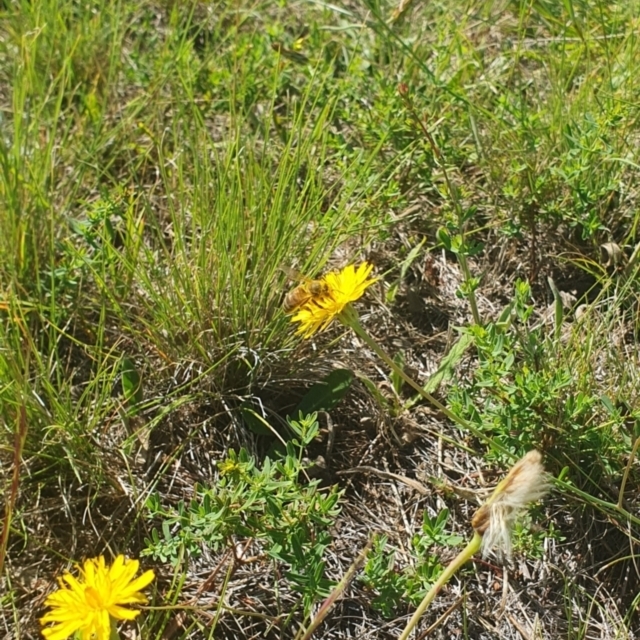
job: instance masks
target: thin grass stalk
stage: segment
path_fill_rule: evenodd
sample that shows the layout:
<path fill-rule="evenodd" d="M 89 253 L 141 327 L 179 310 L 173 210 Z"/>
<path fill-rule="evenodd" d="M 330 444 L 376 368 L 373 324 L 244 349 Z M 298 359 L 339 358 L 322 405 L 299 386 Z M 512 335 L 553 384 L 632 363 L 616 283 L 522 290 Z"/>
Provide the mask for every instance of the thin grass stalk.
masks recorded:
<path fill-rule="evenodd" d="M 11 482 L 5 505 L 5 510 L 3 522 L 3 527 L 0 533 L 0 576 L 3 575 L 4 564 L 8 542 L 10 528 L 14 509 L 19 491 L 22 454 L 27 436 L 28 426 L 25 404 L 23 404 L 18 408 L 17 427 L 14 438 L 13 463 L 13 469 Z"/>

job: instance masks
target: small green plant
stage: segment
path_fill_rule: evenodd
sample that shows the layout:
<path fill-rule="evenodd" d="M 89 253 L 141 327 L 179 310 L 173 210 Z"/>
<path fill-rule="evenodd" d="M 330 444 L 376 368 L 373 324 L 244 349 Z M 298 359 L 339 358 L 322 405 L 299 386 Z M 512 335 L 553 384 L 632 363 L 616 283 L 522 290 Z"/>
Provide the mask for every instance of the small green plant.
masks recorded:
<path fill-rule="evenodd" d="M 423 517 L 423 521 L 421 535 L 414 536 L 413 543 L 414 549 L 420 553 L 426 553 L 429 549 L 435 545 L 456 547 L 465 539 L 463 537 L 446 531 L 446 526 L 449 516 L 449 509 L 444 509 L 435 516 L 431 518 L 425 510 Z"/>
<path fill-rule="evenodd" d="M 539 512 L 541 507 L 532 507 L 530 512 L 521 518 L 514 526 L 512 537 L 513 547 L 514 551 L 527 557 L 541 560 L 544 556 L 545 544 L 545 540 L 554 540 L 560 543 L 566 542 L 566 538 L 550 519 L 545 526 L 533 526 L 531 521 L 539 523 L 542 521 Z"/>
<path fill-rule="evenodd" d="M 387 550 L 387 536 L 375 537 L 373 548 L 364 569 L 363 582 L 377 593 L 372 600 L 372 606 L 387 618 L 393 617 L 402 605 L 408 601 L 413 605 L 418 605 L 425 593 L 438 579 L 443 570 L 437 552 L 443 547 L 456 547 L 463 541 L 463 537 L 447 532 L 446 527 L 449 516 L 449 509 L 444 509 L 431 518 L 428 513 L 424 513 L 421 531 L 412 538 L 411 545 L 412 564 L 401 570 L 396 569 L 395 552 Z"/>
<path fill-rule="evenodd" d="M 361 579 L 366 586 L 376 593 L 371 600 L 371 606 L 386 618 L 392 618 L 401 605 L 407 588 L 407 572 L 396 569 L 395 553 L 387 551 L 387 544 L 388 540 L 386 536 L 375 536 L 373 547 L 364 568 L 364 574 Z"/>
<path fill-rule="evenodd" d="M 286 444 L 286 451 L 274 460 L 266 458 L 260 468 L 246 450 L 231 451 L 227 459 L 219 463 L 220 481 L 211 487 L 196 486 L 194 498 L 188 502 L 181 502 L 175 507 L 162 507 L 160 496 L 152 496 L 147 503 L 149 518 L 159 522 L 160 530 L 153 529 L 144 554 L 176 565 L 200 554 L 205 547 L 217 552 L 235 546 L 239 540 L 255 540 L 266 557 L 285 568 L 285 574 L 291 585 L 302 595 L 305 614 L 309 613 L 312 604 L 329 593 L 333 583 L 324 577 L 324 552 L 333 539 L 328 530 L 340 510 L 338 502 L 342 493 L 335 487 L 320 491 L 318 479 L 304 483 L 305 466 L 302 461 L 304 449 L 318 434 L 316 414 L 288 421 L 296 436 Z"/>
<path fill-rule="evenodd" d="M 576 469 L 589 467 L 591 480 L 613 471 L 612 461 L 621 455 L 620 444 L 611 436 L 616 427 L 613 419 L 602 420 L 602 402 L 599 395 L 589 390 L 593 388 L 592 375 L 586 363 L 580 361 L 580 352 L 563 343 L 561 332 L 563 326 L 561 306 L 556 305 L 555 328 L 540 322 L 533 323 L 530 286 L 525 282 L 517 282 L 512 306 L 513 312 L 508 328 L 499 323 L 470 327 L 478 355 L 478 365 L 471 380 L 454 386 L 449 396 L 452 410 L 468 420 L 485 433 L 494 448 L 490 455 L 505 465 L 509 463 L 502 451 L 515 452 L 519 455 L 533 447 L 540 447 L 552 453 L 561 452 L 563 457 L 572 461 Z"/>

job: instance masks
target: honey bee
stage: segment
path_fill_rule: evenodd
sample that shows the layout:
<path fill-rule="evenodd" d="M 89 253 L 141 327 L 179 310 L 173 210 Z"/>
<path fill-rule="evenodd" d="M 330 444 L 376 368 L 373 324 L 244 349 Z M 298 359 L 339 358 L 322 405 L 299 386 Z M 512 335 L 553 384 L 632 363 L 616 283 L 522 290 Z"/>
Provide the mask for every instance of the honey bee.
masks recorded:
<path fill-rule="evenodd" d="M 320 280 L 303 279 L 306 280 L 300 284 L 286 294 L 283 303 L 283 309 L 285 314 L 291 314 L 306 303 L 314 298 L 324 295 L 328 292 L 328 287 L 326 283 Z"/>

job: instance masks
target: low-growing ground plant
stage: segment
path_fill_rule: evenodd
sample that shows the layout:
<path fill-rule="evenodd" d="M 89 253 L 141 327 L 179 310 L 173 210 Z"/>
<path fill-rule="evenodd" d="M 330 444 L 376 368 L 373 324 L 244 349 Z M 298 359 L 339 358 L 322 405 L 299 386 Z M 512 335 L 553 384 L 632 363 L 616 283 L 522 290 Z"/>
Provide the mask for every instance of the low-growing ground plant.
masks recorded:
<path fill-rule="evenodd" d="M 218 465 L 219 477 L 213 486 L 196 485 L 193 490 L 194 498 L 163 508 L 161 495 L 151 495 L 146 503 L 147 515 L 155 523 L 144 554 L 182 569 L 203 553 L 219 555 L 230 549 L 236 557 L 239 549 L 243 550 L 237 561 L 266 562 L 273 563 L 273 589 L 278 589 L 276 576 L 282 575 L 301 596 L 304 616 L 309 617 L 312 605 L 328 595 L 333 583 L 325 577 L 324 552 L 332 542 L 330 528 L 341 510 L 338 504 L 342 492 L 335 486 L 323 491 L 317 479 L 305 481 L 307 464 L 303 462 L 305 448 L 316 438 L 319 429 L 316 414 L 288 422 L 295 436 L 286 442 L 281 452 L 272 460 L 267 456 L 260 465 L 242 448 L 237 454 L 233 451 Z"/>
<path fill-rule="evenodd" d="M 380 611 L 385 618 L 391 618 L 407 608 L 407 604 L 417 606 L 428 590 L 436 581 L 444 569 L 441 560 L 443 550 L 449 547 L 457 548 L 463 540 L 461 536 L 445 531 L 449 515 L 449 511 L 445 509 L 431 518 L 426 511 L 423 515 L 423 523 L 421 528 L 412 539 L 410 549 L 412 561 L 402 569 L 396 568 L 395 552 L 389 550 L 387 537 L 383 536 L 377 538 L 364 568 L 362 582 L 376 594 L 371 601 L 371 606 Z"/>

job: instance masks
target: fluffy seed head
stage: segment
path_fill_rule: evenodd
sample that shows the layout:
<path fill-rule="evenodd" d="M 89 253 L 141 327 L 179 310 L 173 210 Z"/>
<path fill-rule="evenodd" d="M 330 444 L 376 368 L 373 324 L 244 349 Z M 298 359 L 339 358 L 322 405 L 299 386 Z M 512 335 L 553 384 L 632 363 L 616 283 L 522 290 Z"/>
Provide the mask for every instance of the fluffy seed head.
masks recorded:
<path fill-rule="evenodd" d="M 511 535 L 517 516 L 529 503 L 541 499 L 549 489 L 549 482 L 542 463 L 542 456 L 538 451 L 532 450 L 514 465 L 506 476 L 498 485 L 489 499 L 476 513 L 472 519 L 472 525 L 475 531 L 483 537 L 483 554 L 485 558 L 493 549 L 509 557 L 511 550 Z"/>

